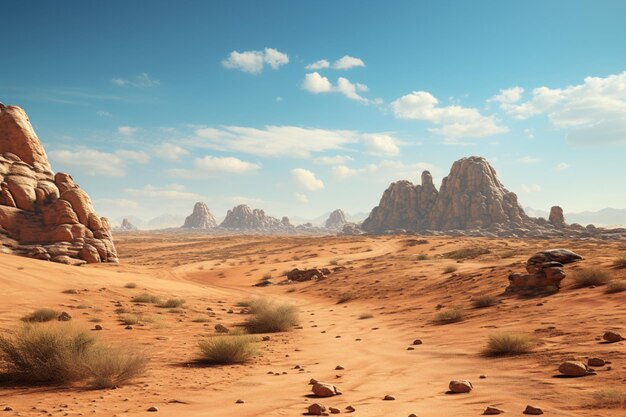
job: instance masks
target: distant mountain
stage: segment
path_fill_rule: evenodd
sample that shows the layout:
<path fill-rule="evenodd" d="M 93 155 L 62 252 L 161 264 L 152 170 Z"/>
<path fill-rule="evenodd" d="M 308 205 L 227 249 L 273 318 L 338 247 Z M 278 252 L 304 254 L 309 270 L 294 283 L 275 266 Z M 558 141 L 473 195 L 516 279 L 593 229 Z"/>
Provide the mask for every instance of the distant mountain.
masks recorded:
<path fill-rule="evenodd" d="M 311 223 L 317 226 L 323 226 L 325 222 L 328 218 L 332 211 L 328 211 L 319 216 L 312 218 L 308 218 L 296 216 L 289 217 L 291 224 L 297 225 L 307 223 Z M 358 212 L 353 214 L 345 213 L 344 214 L 347 221 L 357 223 L 363 221 L 368 215 L 368 213 Z"/>
<path fill-rule="evenodd" d="M 575 213 L 567 212 L 564 213 L 565 219 L 567 223 L 577 223 L 582 225 L 593 224 L 597 226 L 622 226 L 626 225 L 626 209 L 605 208 L 598 211 L 587 211 Z M 525 210 L 528 215 L 534 217 L 542 217 L 546 218 L 550 215 L 548 211 L 539 210 L 529 207 L 525 208 Z"/>

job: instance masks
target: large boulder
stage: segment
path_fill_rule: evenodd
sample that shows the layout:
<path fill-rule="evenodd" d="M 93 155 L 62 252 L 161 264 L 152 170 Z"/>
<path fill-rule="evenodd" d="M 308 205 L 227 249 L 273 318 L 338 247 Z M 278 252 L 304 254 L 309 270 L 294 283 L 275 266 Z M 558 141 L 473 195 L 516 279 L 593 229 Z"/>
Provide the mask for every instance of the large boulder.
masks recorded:
<path fill-rule="evenodd" d="M 44 150 L 24 111 L 20 107 L 0 105 L 0 233 L 10 239 L 5 251 L 40 259 L 76 265 L 99 262 L 117 262 L 117 254 L 111 236 L 111 229 L 108 220 L 97 216 L 87 193 L 79 188 L 69 174 L 53 173 Z"/>
<path fill-rule="evenodd" d="M 209 229 L 217 227 L 217 223 L 215 218 L 211 212 L 206 204 L 202 202 L 197 202 L 194 206 L 192 214 L 191 214 L 186 218 L 182 228 L 201 229 Z"/>
<path fill-rule="evenodd" d="M 542 290 L 558 290 L 562 281 L 565 277 L 564 264 L 575 262 L 583 259 L 581 256 L 567 249 L 558 248 L 537 252 L 527 260 L 526 265 L 527 273 L 513 273 L 509 275 L 509 287 L 507 287 L 507 292 Z"/>
<path fill-rule="evenodd" d="M 567 227 L 567 225 L 564 218 L 563 209 L 559 206 L 552 206 L 549 215 L 549 222 L 554 226 L 559 229 L 561 229 Z"/>

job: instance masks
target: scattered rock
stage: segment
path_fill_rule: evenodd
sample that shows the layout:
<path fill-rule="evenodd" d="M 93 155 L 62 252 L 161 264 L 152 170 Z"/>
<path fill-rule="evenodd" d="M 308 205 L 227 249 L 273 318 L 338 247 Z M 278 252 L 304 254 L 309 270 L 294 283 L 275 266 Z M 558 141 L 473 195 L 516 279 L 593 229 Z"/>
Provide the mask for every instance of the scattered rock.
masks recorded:
<path fill-rule="evenodd" d="M 416 339 L 413 341 L 413 345 L 421 345 L 423 343 L 421 339 Z"/>
<path fill-rule="evenodd" d="M 311 415 L 323 415 L 326 410 L 326 407 L 322 405 L 317 403 L 312 403 L 308 408 L 308 414 Z"/>
<path fill-rule="evenodd" d="M 383 399 L 383 400 L 387 401 L 391 401 L 395 400 L 395 397 L 391 395 L 385 395 Z"/>
<path fill-rule="evenodd" d="M 545 290 L 551 288 L 558 290 L 561 282 L 566 276 L 563 268 L 565 264 L 576 262 L 583 259 L 580 255 L 566 249 L 559 248 L 541 251 L 536 253 L 527 260 L 526 265 L 527 274 L 513 273 L 509 275 L 509 286 L 506 290 L 509 292 L 516 292 L 530 290 Z"/>
<path fill-rule="evenodd" d="M 335 368 L 335 370 L 344 370 L 345 368 L 343 366 L 339 365 L 338 364 Z"/>
<path fill-rule="evenodd" d="M 329 397 L 342 394 L 335 386 L 331 384 L 323 383 L 318 382 L 312 386 L 312 392 L 318 397 Z"/>
<path fill-rule="evenodd" d="M 590 373 L 587 367 L 584 363 L 577 361 L 566 361 L 559 366 L 558 371 L 562 374 L 566 376 L 575 377 L 579 377 L 589 375 Z"/>
<path fill-rule="evenodd" d="M 466 380 L 452 380 L 449 384 L 449 391 L 453 393 L 468 393 L 473 390 L 473 386 L 470 381 Z"/>
<path fill-rule="evenodd" d="M 332 414 L 339 414 L 341 411 L 337 408 L 333 407 L 329 407 L 329 412 Z"/>
<path fill-rule="evenodd" d="M 489 406 L 484 410 L 483 415 L 498 415 L 504 413 L 504 411 L 500 409 L 493 407 Z"/>
<path fill-rule="evenodd" d="M 346 408 L 346 412 L 347 412 L 351 413 L 356 411 L 356 410 L 353 406 L 349 405 Z"/>
<path fill-rule="evenodd" d="M 606 363 L 605 360 L 604 360 L 600 358 L 589 358 L 587 364 L 589 366 L 600 367 L 605 366 Z"/>
<path fill-rule="evenodd" d="M 244 402 L 244 400 L 240 399 L 239 399 L 234 403 L 239 404 L 243 404 Z"/>
<path fill-rule="evenodd" d="M 101 325 L 97 324 L 96 324 L 94 328 L 94 329 L 98 331 L 103 330 L 103 327 Z"/>
<path fill-rule="evenodd" d="M 615 332 L 609 331 L 608 331 L 604 333 L 603 338 L 606 342 L 612 343 L 619 342 L 625 340 L 620 334 Z"/>
<path fill-rule="evenodd" d="M 527 405 L 527 406 L 523 413 L 529 415 L 541 415 L 543 414 L 543 410 L 540 408 L 529 405 Z"/>
<path fill-rule="evenodd" d="M 148 412 L 157 412 L 159 411 L 158 407 L 154 406 L 152 406 L 147 409 Z"/>
<path fill-rule="evenodd" d="M 6 412 L 10 411 L 13 411 L 13 408 L 9 406 L 7 406 L 2 410 L 4 411 L 8 411 Z"/>
<path fill-rule="evenodd" d="M 288 280 L 296 282 L 303 282 L 312 280 L 317 279 L 323 279 L 330 275 L 331 271 L 327 268 L 323 268 L 319 269 L 315 268 L 302 270 L 295 268 L 286 274 Z"/>

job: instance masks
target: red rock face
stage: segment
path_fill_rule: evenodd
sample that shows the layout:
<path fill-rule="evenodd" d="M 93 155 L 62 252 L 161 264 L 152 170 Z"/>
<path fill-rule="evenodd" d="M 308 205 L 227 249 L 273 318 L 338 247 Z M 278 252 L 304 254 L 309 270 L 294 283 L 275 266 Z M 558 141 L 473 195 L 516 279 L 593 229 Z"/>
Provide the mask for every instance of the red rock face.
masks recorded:
<path fill-rule="evenodd" d="M 3 241 L 9 239 L 13 244 L 11 250 L 15 253 L 46 260 L 75 264 L 101 262 L 117 262 L 117 255 L 112 238 L 108 219 L 97 217 L 88 194 L 77 186 L 70 175 L 62 173 L 53 174 L 45 152 L 24 111 L 20 107 L 0 105 L 0 234 L 4 236 Z"/>

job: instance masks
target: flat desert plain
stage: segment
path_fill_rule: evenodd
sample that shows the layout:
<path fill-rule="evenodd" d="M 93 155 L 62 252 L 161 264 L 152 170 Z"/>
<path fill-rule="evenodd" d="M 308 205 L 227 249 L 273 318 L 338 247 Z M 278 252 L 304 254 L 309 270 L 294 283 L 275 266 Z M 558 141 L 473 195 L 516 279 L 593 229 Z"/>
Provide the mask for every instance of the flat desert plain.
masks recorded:
<path fill-rule="evenodd" d="M 626 279 L 626 270 L 613 265 L 616 258 L 626 251 L 626 243 L 406 236 L 302 237 L 253 236 L 212 237 L 205 234 L 151 233 L 124 233 L 115 236 L 121 263 L 76 267 L 0 254 L 0 328 L 7 333 L 20 325 L 20 318 L 37 308 L 48 307 L 71 314 L 73 325 L 91 329 L 100 324 L 97 336 L 105 342 L 143 351 L 150 359 L 146 374 L 116 389 L 92 390 L 82 386 L 0 387 L 0 413 L 9 416 L 175 416 L 179 417 L 296 416 L 305 414 L 309 405 L 319 403 L 353 416 L 381 416 L 460 417 L 481 415 L 488 405 L 503 410 L 505 416 L 521 415 L 528 404 L 542 409 L 545 416 L 624 416 L 625 408 L 609 407 L 605 397 L 626 389 L 626 342 L 604 343 L 601 337 L 606 330 L 626 333 L 626 292 L 607 293 L 605 285 L 577 289 L 573 279 L 578 269 L 591 268 L 606 270 L 614 280 Z M 197 364 L 199 340 L 215 332 L 216 323 L 233 329 L 247 317 L 240 302 L 257 298 L 291 302 L 299 308 L 299 325 L 291 331 L 258 336 L 259 351 L 248 364 L 211 366 Z M 584 261 L 564 266 L 567 274 L 559 293 L 533 297 L 504 295 L 510 272 L 523 272 L 526 260 L 538 250 L 563 247 L 584 256 Z M 526 333 L 534 344 L 531 352 L 503 358 L 484 355 L 489 336 L 502 332 Z M 559 378 L 557 369 L 564 360 L 586 360 L 599 357 L 608 363 L 594 369 L 596 374 L 580 378 Z M 314 267 L 336 269 L 326 279 L 281 285 L 286 270 Z M 142 293 L 185 300 L 183 307 L 169 309 L 130 300 Z M 343 394 L 327 398 L 311 397 L 311 378 L 336 385 Z M 474 388 L 469 394 L 449 394 L 450 380 L 470 380 Z M 437 314 L 455 309 L 463 313 L 460 321 L 444 324 L 436 321 Z M 495 304 L 477 309 L 475 299 L 487 295 L 495 296 Z M 121 320 L 125 314 L 134 314 L 139 320 L 130 330 Z M 470 248 L 469 257 L 452 258 L 449 252 Z M 264 279 L 276 285 L 254 286 Z"/>

